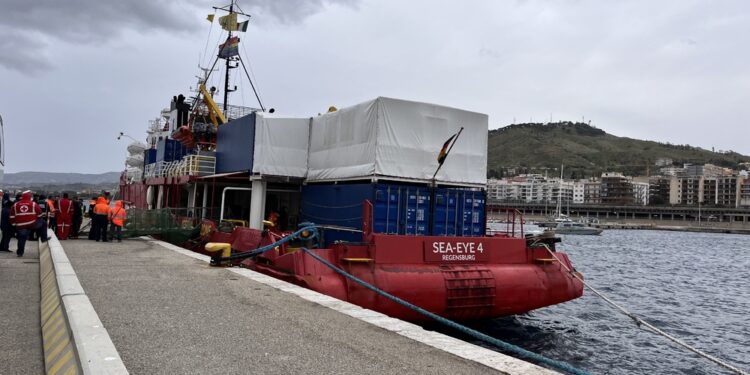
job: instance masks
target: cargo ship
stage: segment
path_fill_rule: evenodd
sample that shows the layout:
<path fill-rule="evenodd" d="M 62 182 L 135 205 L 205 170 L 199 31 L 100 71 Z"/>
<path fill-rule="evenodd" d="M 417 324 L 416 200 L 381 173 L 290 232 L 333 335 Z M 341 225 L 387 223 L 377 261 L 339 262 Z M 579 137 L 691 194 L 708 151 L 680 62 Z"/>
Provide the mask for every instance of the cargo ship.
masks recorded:
<path fill-rule="evenodd" d="M 212 69 L 205 69 L 194 97 L 174 96 L 169 107 L 150 125 L 142 167 L 123 172 L 120 185 L 121 198 L 131 204 L 126 231 L 140 234 L 156 227 L 155 234 L 164 235 L 170 227 L 191 230 L 191 236 L 171 241 L 192 250 L 206 253 L 206 243 L 227 243 L 230 250 L 223 256 L 212 253 L 220 264 L 248 268 L 409 322 L 425 320 L 423 316 L 349 280 L 322 263 L 320 258 L 381 290 L 434 313 L 456 320 L 484 319 L 517 314 L 581 297 L 583 285 L 564 268 L 574 269 L 566 254 L 555 249 L 557 239 L 524 236 L 520 214 L 511 210 L 505 214 L 514 227 L 503 233 L 487 234 L 486 186 L 488 118 L 485 114 L 433 104 L 383 97 L 309 117 L 284 116 L 265 109 L 258 97 L 259 108 L 233 107 L 226 104 L 229 87 L 224 86 L 224 104 L 213 101 L 219 91 L 204 86 Z M 228 32 L 216 58 L 227 68 L 243 65 L 233 33 L 240 28 L 231 4 L 219 23 Z M 302 227 L 315 229 L 315 237 L 296 236 L 292 242 L 280 243 Z M 259 253 L 253 251 L 270 246 L 273 250 Z"/>

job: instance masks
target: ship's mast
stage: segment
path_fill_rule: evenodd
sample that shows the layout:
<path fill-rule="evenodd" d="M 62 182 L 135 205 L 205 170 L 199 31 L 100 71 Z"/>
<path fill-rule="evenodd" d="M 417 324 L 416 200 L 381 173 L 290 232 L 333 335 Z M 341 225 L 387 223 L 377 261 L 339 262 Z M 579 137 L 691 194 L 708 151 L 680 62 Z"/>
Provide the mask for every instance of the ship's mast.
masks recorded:
<path fill-rule="evenodd" d="M 220 54 L 214 61 L 213 65 L 208 70 L 209 75 L 217 63 L 220 58 L 225 58 L 225 70 L 224 95 L 223 112 L 226 113 L 228 108 L 228 97 L 229 93 L 237 90 L 236 86 L 232 89 L 229 88 L 230 80 L 230 69 L 238 68 L 241 64 L 243 69 L 252 88 L 261 110 L 265 112 L 265 109 L 255 86 L 249 74 L 241 56 L 238 51 L 234 54 L 223 57 Z M 238 28 L 239 24 L 236 24 L 236 18 L 232 17 L 233 13 L 249 17 L 251 15 L 243 13 L 241 8 L 237 7 L 241 11 L 235 11 L 236 4 L 236 0 L 232 0 L 228 7 L 212 7 L 216 10 L 228 11 L 229 20 L 222 24 L 223 28 L 228 31 L 228 36 L 224 44 L 228 49 L 234 30 L 245 31 L 247 22 L 245 21 L 245 28 L 241 29 Z M 209 78 L 207 74 L 206 81 Z M 237 45 L 240 40 L 237 40 Z M 230 24 L 225 23 L 230 22 Z"/>
<path fill-rule="evenodd" d="M 230 91 L 229 88 L 229 81 L 231 64 L 230 63 L 231 58 L 227 56 L 225 63 L 226 68 L 225 73 L 224 97 L 223 106 L 223 110 L 226 115 L 228 105 L 228 95 Z M 234 12 L 234 4 L 235 0 L 232 1 L 229 8 L 229 15 L 231 16 Z M 232 30 L 233 29 L 229 28 L 228 33 L 227 44 L 232 37 Z"/>

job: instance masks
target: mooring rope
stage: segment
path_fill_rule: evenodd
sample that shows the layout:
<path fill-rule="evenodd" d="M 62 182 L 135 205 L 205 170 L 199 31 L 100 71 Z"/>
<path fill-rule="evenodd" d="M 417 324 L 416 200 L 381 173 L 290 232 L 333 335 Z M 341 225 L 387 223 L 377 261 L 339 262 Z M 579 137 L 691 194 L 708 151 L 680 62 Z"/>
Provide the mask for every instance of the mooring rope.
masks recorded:
<path fill-rule="evenodd" d="M 632 319 L 639 327 L 642 325 L 647 327 L 657 334 L 661 335 L 694 353 L 740 375 L 750 375 L 745 371 L 723 361 L 718 358 L 703 352 L 696 348 L 654 326 L 638 317 L 629 311 L 617 304 L 593 287 L 588 284 L 557 257 L 547 244 L 541 243 L 537 243 L 545 248 L 552 257 L 568 271 L 569 275 L 580 281 L 588 288 L 598 296 L 625 315 Z"/>
<path fill-rule="evenodd" d="M 308 249 L 303 247 L 302 250 L 337 273 L 378 294 L 403 306 L 404 306 L 447 326 L 460 331 L 475 338 L 491 344 L 502 349 L 513 353 L 536 362 L 545 364 L 555 369 L 578 375 L 589 374 L 588 372 L 574 367 L 564 362 L 554 360 L 490 336 L 469 328 L 419 307 L 386 292 L 350 274 L 334 265 Z"/>

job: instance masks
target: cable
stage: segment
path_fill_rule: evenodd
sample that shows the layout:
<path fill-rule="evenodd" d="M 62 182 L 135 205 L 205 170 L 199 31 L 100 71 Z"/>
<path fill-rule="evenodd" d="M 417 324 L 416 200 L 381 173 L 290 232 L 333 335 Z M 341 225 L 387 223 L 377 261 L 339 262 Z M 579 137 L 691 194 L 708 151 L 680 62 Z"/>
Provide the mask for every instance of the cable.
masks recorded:
<path fill-rule="evenodd" d="M 245 66 L 244 62 L 240 56 L 239 61 L 240 61 L 242 66 L 251 85 L 251 87 L 257 99 L 262 111 L 265 112 L 265 109 L 253 82 Z"/>
<path fill-rule="evenodd" d="M 206 62 L 204 61 L 208 55 L 206 54 L 212 31 L 213 27 L 213 18 L 215 18 L 216 14 L 216 11 L 214 11 L 212 20 L 211 20 L 210 24 L 211 23 L 207 37 L 206 43 L 204 49 L 204 54 L 201 64 L 202 65 Z"/>

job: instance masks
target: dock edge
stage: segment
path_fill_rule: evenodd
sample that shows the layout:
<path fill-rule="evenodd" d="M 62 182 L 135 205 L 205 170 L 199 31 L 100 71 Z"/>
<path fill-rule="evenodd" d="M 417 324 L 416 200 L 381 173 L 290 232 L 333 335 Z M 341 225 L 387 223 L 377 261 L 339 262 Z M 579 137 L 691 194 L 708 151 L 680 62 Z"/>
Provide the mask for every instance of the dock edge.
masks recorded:
<path fill-rule="evenodd" d="M 69 260 L 54 233 L 50 229 L 48 242 L 39 242 L 41 297 L 41 326 L 46 374 L 110 374 L 114 375 L 129 374 L 108 334 L 81 285 Z"/>

